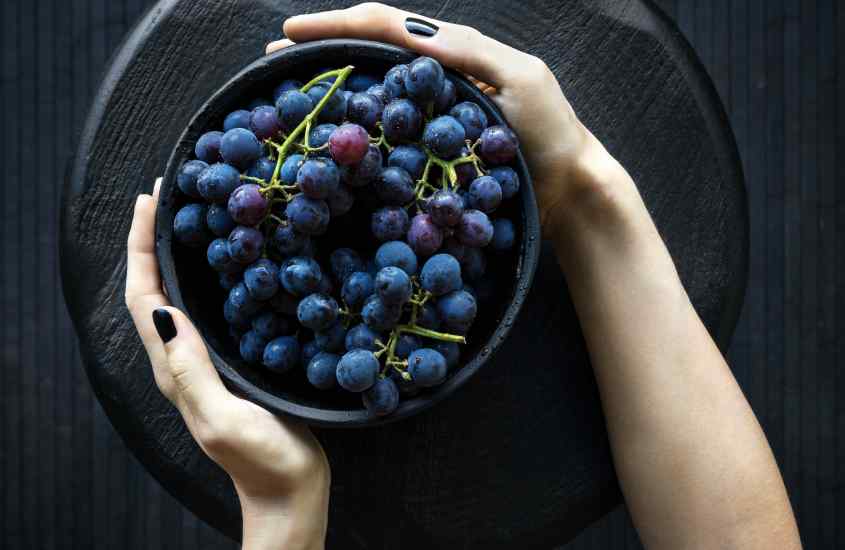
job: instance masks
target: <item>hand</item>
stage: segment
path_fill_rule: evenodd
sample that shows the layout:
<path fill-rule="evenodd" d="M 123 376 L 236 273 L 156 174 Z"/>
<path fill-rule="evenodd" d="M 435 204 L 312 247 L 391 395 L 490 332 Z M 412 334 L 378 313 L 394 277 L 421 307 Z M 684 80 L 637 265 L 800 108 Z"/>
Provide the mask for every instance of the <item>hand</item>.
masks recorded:
<path fill-rule="evenodd" d="M 577 118 L 553 74 L 542 60 L 487 37 L 473 28 L 431 19 L 377 3 L 365 3 L 347 9 L 295 16 L 284 22 L 284 32 L 288 39 L 269 43 L 266 52 L 271 53 L 294 43 L 336 37 L 376 40 L 395 44 L 434 58 L 447 66 L 470 75 L 480 88 L 499 106 L 518 135 L 532 175 L 545 235 L 554 238 L 560 233 L 561 219 L 571 206 L 590 196 L 600 182 L 629 181 L 624 171 Z M 410 32 L 406 27 L 407 18 L 428 22 L 436 32 L 430 37 Z"/>
<path fill-rule="evenodd" d="M 235 396 L 226 389 L 213 366 L 202 338 L 185 314 L 170 305 L 162 290 L 154 243 L 154 221 L 160 183 L 159 179 L 152 196 L 143 194 L 137 198 L 127 249 L 126 303 L 152 364 L 155 381 L 161 391 L 179 411 L 189 430 L 204 452 L 231 476 L 241 503 L 244 519 L 244 548 L 322 548 L 325 539 L 330 471 L 325 454 L 307 427 L 275 416 L 253 403 Z"/>

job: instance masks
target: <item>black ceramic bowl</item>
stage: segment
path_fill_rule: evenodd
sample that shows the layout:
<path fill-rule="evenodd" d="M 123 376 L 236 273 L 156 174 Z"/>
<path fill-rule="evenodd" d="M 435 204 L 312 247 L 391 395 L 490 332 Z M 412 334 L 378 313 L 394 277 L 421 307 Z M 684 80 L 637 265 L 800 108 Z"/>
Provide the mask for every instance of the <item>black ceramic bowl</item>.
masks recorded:
<path fill-rule="evenodd" d="M 503 205 L 502 214 L 512 219 L 517 230 L 517 245 L 511 253 L 488 259 L 488 273 L 494 273 L 497 292 L 495 298 L 479 305 L 479 315 L 462 349 L 461 367 L 453 371 L 442 385 L 410 398 L 403 397 L 397 410 L 389 416 L 378 419 L 367 414 L 358 395 L 340 391 L 320 391 L 308 385 L 303 369 L 279 375 L 242 361 L 221 313 L 226 293 L 218 286 L 216 274 L 207 266 L 204 249 L 188 249 L 172 241 L 172 224 L 175 214 L 187 201 L 174 182 L 179 167 L 192 157 L 195 142 L 204 131 L 221 129 L 225 115 L 255 98 L 270 96 L 274 85 L 286 78 L 298 78 L 305 81 L 326 67 L 353 65 L 359 70 L 382 74 L 393 65 L 408 62 L 417 56 L 414 52 L 381 43 L 351 40 L 328 40 L 293 46 L 254 62 L 230 80 L 207 101 L 193 118 L 174 149 L 167 165 L 160 194 L 156 225 L 157 253 L 164 285 L 173 304 L 188 314 L 208 344 L 211 358 L 224 381 L 235 392 L 275 413 L 291 415 L 314 425 L 345 427 L 370 426 L 397 420 L 423 411 L 454 392 L 465 383 L 490 359 L 506 337 L 530 288 L 539 257 L 539 217 L 529 174 L 521 153 L 514 165 L 522 182 L 520 194 Z M 348 246 L 368 252 L 379 244 L 370 236 L 368 218 L 357 217 L 354 208 L 351 213 L 333 220 L 328 235 L 318 240 L 318 250 L 325 253 L 339 246 Z M 446 72 L 456 87 L 459 100 L 473 100 L 484 109 L 491 124 L 506 123 L 495 105 L 464 77 L 453 71 Z"/>

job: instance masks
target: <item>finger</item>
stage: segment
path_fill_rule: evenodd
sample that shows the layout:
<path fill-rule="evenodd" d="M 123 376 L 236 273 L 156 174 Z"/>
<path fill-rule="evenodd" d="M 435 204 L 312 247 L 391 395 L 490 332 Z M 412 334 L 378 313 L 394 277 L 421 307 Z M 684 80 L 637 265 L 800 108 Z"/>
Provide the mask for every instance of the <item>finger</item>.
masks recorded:
<path fill-rule="evenodd" d="M 282 40 L 273 41 L 268 44 L 265 49 L 265 54 L 268 55 L 274 52 L 278 51 L 287 47 L 295 44 L 292 40 L 288 39 L 280 39 Z"/>
<path fill-rule="evenodd" d="M 334 37 L 346 37 L 382 41 L 413 49 L 424 55 L 434 57 L 444 64 L 460 71 L 471 74 L 486 82 L 499 86 L 503 85 L 508 67 L 528 56 L 517 50 L 483 35 L 473 28 L 439 21 L 380 4 L 366 3 L 346 9 L 296 16 L 285 21 L 284 28 L 285 35 L 297 42 Z M 410 18 L 412 22 L 427 24 L 435 31 L 431 37 L 409 32 L 405 22 Z"/>

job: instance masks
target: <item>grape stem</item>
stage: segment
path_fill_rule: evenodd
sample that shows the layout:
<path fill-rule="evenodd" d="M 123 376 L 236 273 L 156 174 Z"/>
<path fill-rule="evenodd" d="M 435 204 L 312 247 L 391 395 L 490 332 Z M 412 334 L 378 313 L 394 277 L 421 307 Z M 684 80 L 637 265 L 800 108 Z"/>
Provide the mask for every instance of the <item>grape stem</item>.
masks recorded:
<path fill-rule="evenodd" d="M 394 330 L 398 333 L 409 333 L 437 340 L 466 344 L 466 339 L 464 336 L 453 334 L 440 332 L 413 325 L 399 325 Z"/>

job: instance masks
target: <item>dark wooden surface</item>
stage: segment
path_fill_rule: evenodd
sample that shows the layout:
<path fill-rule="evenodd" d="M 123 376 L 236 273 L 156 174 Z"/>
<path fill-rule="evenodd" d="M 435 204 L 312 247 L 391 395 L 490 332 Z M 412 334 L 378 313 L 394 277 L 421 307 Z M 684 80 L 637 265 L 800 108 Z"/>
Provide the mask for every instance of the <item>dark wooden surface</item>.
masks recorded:
<path fill-rule="evenodd" d="M 4 265 L 0 272 L 3 364 L 0 463 L 3 491 L 0 500 L 0 546 L 11 548 L 96 547 L 230 548 L 234 546 L 184 510 L 159 488 L 128 454 L 91 395 L 59 293 L 54 231 L 62 166 L 108 56 L 143 6 L 141 2 L 5 2 L 0 12 L 4 32 L 2 62 L 4 211 L 2 237 Z M 843 39 L 833 34 L 845 21 L 835 2 L 687 2 L 661 2 L 693 43 L 715 81 L 731 117 L 747 175 L 751 208 L 751 272 L 748 297 L 729 358 L 769 436 L 784 472 L 808 548 L 835 548 L 845 544 L 841 526 L 845 418 L 835 398 L 842 385 L 839 327 L 842 308 L 841 241 L 843 212 L 835 183 L 843 177 L 834 161 L 843 150 L 843 116 L 836 99 L 843 96 Z M 636 548 L 635 537 L 622 510 L 591 527 L 567 548 Z"/>

